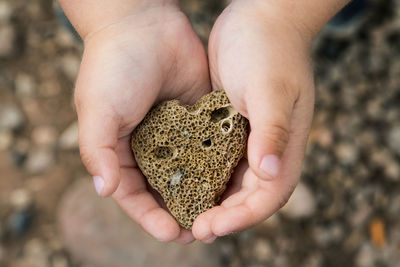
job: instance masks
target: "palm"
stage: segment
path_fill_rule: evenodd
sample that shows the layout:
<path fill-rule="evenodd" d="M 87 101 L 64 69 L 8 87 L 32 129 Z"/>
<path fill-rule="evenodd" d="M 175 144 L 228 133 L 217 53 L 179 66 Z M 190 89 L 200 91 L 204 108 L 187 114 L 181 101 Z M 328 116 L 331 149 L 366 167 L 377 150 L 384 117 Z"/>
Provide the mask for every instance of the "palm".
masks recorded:
<path fill-rule="evenodd" d="M 312 78 L 306 57 L 295 55 L 288 55 L 288 51 L 299 51 L 289 46 L 296 44 L 279 38 L 279 33 L 273 33 L 273 26 L 268 27 L 266 19 L 249 17 L 244 8 L 230 5 L 218 19 L 212 31 L 209 42 L 209 61 L 212 84 L 213 89 L 224 88 L 232 104 L 240 113 L 248 118 L 252 129 L 264 123 L 258 113 L 269 103 L 257 99 L 265 94 L 265 86 L 261 87 L 259 85 L 270 84 L 287 73 L 292 74 L 299 84 L 309 86 L 312 90 Z M 196 238 L 203 240 L 212 233 L 218 236 L 245 229 L 267 218 L 283 205 L 290 195 L 298 181 L 300 172 L 308 126 L 311 120 L 309 111 L 312 107 L 312 102 L 308 104 L 306 117 L 297 105 L 293 109 L 293 115 L 286 115 L 292 120 L 289 142 L 282 156 L 282 166 L 279 179 L 268 181 L 261 179 L 254 170 L 254 164 L 250 169 L 249 162 L 255 156 L 250 153 L 257 145 L 250 140 L 256 140 L 252 130 L 249 139 L 249 150 L 248 158 L 241 161 L 231 180 L 231 185 L 226 192 L 222 204 L 200 215 L 194 223 L 193 231 Z M 310 93 L 310 102 L 312 98 Z"/>
<path fill-rule="evenodd" d="M 204 48 L 184 15 L 178 10 L 165 11 L 161 14 L 143 14 L 143 19 L 135 17 L 125 19 L 123 22 L 111 26 L 92 36 L 87 40 L 80 73 L 77 84 L 76 99 L 80 124 L 80 132 L 93 132 L 99 139 L 103 138 L 101 147 L 102 155 L 107 159 L 102 170 L 104 176 L 120 177 L 120 181 L 114 181 L 112 186 L 104 189 L 106 195 L 113 193 L 114 198 L 124 210 L 148 232 L 160 240 L 172 240 L 177 239 L 184 242 L 192 238 L 190 233 L 179 228 L 178 224 L 166 210 L 160 206 L 158 195 L 149 191 L 144 178 L 133 158 L 130 148 L 130 134 L 153 105 L 160 101 L 177 98 L 186 103 L 192 103 L 202 95 L 211 90 L 208 73 L 208 65 Z M 95 116 L 101 119 L 106 128 L 96 129 L 91 122 L 92 117 L 85 118 L 82 111 L 87 108 L 80 103 L 91 103 L 90 109 L 97 110 Z M 91 147 L 89 137 L 81 141 L 81 155 L 89 170 L 94 159 L 85 159 L 85 147 Z"/>

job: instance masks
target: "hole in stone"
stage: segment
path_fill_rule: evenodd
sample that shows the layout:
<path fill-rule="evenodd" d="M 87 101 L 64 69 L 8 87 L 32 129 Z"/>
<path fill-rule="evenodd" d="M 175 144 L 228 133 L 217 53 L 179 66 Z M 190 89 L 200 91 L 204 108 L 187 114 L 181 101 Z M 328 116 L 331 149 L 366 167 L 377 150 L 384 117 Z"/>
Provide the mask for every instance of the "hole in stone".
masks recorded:
<path fill-rule="evenodd" d="M 154 154 L 156 158 L 161 159 L 167 159 L 172 157 L 173 156 L 173 152 L 172 148 L 168 147 L 164 147 L 160 146 L 161 147 L 157 147 L 154 151 Z"/>
<path fill-rule="evenodd" d="M 203 147 L 208 147 L 206 148 L 211 147 L 212 144 L 211 139 L 207 139 L 203 141 L 202 144 Z"/>
<path fill-rule="evenodd" d="M 211 114 L 211 121 L 213 122 L 217 122 L 222 120 L 228 117 L 229 117 L 230 113 L 230 107 L 224 107 L 213 111 Z"/>
<path fill-rule="evenodd" d="M 223 122 L 221 127 L 223 132 L 228 133 L 230 131 L 231 127 L 231 122 L 227 120 Z"/>

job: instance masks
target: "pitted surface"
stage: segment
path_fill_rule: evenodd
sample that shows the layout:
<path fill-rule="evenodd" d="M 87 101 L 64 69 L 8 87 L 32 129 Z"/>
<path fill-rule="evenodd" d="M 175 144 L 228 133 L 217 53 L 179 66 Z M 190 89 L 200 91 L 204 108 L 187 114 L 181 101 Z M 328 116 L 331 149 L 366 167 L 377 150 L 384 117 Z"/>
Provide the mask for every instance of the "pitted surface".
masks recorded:
<path fill-rule="evenodd" d="M 175 100 L 162 103 L 152 109 L 134 131 L 132 135 L 132 148 L 138 165 L 148 180 L 151 186 L 160 193 L 172 214 L 183 227 L 190 229 L 196 217 L 201 213 L 211 208 L 217 204 L 235 167 L 244 154 L 248 135 L 247 128 L 248 121 L 235 110 L 230 103 L 224 91 L 219 90 L 202 97 L 194 106 L 181 105 L 179 101 Z"/>

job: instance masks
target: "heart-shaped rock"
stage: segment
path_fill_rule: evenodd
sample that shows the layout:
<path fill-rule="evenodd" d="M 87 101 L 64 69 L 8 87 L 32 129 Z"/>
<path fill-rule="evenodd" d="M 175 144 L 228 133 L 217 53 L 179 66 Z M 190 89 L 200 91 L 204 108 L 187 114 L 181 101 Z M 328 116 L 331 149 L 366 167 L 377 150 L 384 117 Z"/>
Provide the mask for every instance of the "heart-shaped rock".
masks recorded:
<path fill-rule="evenodd" d="M 234 169 L 244 154 L 248 133 L 248 121 L 236 111 L 230 103 L 224 91 L 219 90 L 204 96 L 193 106 L 182 105 L 179 101 L 175 100 L 162 103 L 152 109 L 132 133 L 132 148 L 138 165 L 147 178 L 150 185 L 161 194 L 168 208 L 181 226 L 190 229 L 196 217 L 203 212 L 215 206 L 223 193 Z"/>

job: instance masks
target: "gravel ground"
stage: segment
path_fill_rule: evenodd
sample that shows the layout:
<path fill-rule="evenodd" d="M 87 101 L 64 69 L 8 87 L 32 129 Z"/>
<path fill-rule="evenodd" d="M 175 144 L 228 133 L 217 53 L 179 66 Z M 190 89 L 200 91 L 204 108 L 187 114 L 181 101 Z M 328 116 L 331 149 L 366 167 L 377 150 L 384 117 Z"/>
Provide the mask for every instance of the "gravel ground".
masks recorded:
<path fill-rule="evenodd" d="M 121 266 L 143 266 L 147 258 L 166 257 L 165 266 L 197 266 L 199 257 L 207 261 L 208 266 L 348 266 L 367 267 L 371 266 L 394 267 L 400 265 L 400 1 L 375 1 L 359 27 L 349 32 L 336 32 L 327 26 L 316 40 L 312 51 L 316 77 L 317 93 L 315 118 L 305 161 L 302 181 L 284 209 L 263 223 L 242 233 L 219 239 L 212 247 L 196 244 L 190 248 L 175 246 L 161 247 L 136 228 L 111 204 L 82 206 L 73 203 L 94 203 L 93 188 L 84 184 L 86 173 L 79 159 L 76 118 L 72 102 L 72 89 L 79 67 L 82 44 L 57 18 L 53 2 L 49 0 L 0 0 L 0 266 L 51 266 L 55 267 L 82 266 L 104 266 L 94 260 L 98 251 L 122 252 L 109 255 L 119 259 Z M 205 44 L 213 22 L 227 1 L 208 1 L 182 0 L 182 5 Z M 126 235 L 133 237 L 116 239 L 112 248 L 107 240 L 99 240 L 89 231 L 79 239 L 76 234 L 95 226 L 111 236 Z M 162 254 L 173 255 L 186 261 L 174 262 Z M 127 248 L 135 248 L 137 252 L 133 257 L 130 253 L 120 254 Z M 113 224 L 118 224 L 121 230 L 116 232 Z M 72 216 L 91 213 L 91 216 Z"/>

